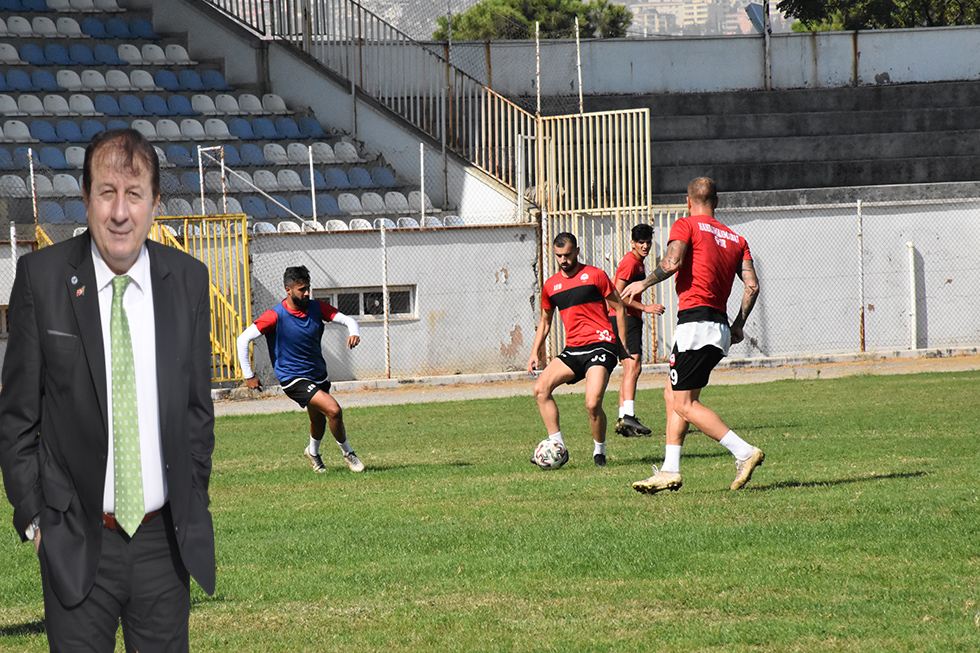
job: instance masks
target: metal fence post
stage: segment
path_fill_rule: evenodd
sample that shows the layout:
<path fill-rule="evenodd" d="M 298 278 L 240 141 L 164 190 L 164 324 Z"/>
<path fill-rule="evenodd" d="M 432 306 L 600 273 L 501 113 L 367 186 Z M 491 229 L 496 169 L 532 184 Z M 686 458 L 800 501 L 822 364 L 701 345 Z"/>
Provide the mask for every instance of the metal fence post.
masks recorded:
<path fill-rule="evenodd" d="M 907 241 L 909 270 L 910 314 L 909 313 L 910 325 L 910 349 L 914 350 L 918 349 L 917 331 L 917 305 L 915 271 L 915 252 L 913 242 Z"/>
<path fill-rule="evenodd" d="M 863 224 L 862 200 L 857 200 L 858 234 L 859 255 L 858 266 L 860 307 L 860 318 L 859 349 L 862 353 L 866 351 L 865 324 L 865 299 L 864 274 Z"/>

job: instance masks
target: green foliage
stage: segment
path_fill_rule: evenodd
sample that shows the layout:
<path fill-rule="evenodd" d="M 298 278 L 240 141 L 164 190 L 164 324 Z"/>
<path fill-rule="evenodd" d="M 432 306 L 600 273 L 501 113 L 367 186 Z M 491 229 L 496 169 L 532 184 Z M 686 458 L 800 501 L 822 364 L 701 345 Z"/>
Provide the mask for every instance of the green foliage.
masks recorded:
<path fill-rule="evenodd" d="M 623 38 L 632 20 L 632 14 L 625 5 L 615 4 L 607 0 L 591 0 L 587 4 L 581 0 L 483 0 L 466 11 L 452 16 L 452 40 L 472 40 L 533 39 L 535 35 L 535 23 L 539 21 L 541 38 L 574 38 L 575 18 L 579 18 L 579 35 L 583 38 Z M 437 29 L 433 36 L 433 40 L 446 41 L 449 36 L 446 16 L 436 18 Z"/>
<path fill-rule="evenodd" d="M 974 25 L 980 23 L 980 0 L 781 0 L 777 5 L 777 9 L 786 15 L 798 19 L 800 24 L 793 24 L 794 31 L 856 30 L 896 28 L 950 26 L 959 25 Z"/>
<path fill-rule="evenodd" d="M 744 491 L 728 491 L 734 470 L 730 454 L 700 433 L 689 435 L 682 460 L 684 487 L 677 493 L 641 496 L 628 487 L 662 461 L 663 438 L 609 438 L 609 466 L 595 469 L 582 394 L 557 395 L 571 462 L 556 472 L 541 472 L 527 461 L 533 447 L 545 434 L 533 397 L 344 409 L 348 432 L 368 470 L 354 475 L 345 468 L 335 444 L 324 442 L 325 474 L 313 474 L 303 454 L 307 416 L 302 412 L 218 419 L 211 492 L 217 542 L 217 593 L 209 598 L 192 584 L 191 647 L 194 651 L 284 652 L 311 651 L 752 651 L 861 652 L 975 651 L 980 613 L 976 464 L 980 454 L 976 423 L 980 371 L 708 387 L 700 397 L 746 439 L 764 448 L 768 458 Z M 11 526 L 12 508 L 1 504 L 0 651 L 45 651 L 40 579 L 33 547 L 20 543 Z M 645 389 L 636 396 L 640 417 L 660 435 L 664 426 L 662 391 Z M 616 392 L 605 397 L 606 412 L 616 413 Z"/>

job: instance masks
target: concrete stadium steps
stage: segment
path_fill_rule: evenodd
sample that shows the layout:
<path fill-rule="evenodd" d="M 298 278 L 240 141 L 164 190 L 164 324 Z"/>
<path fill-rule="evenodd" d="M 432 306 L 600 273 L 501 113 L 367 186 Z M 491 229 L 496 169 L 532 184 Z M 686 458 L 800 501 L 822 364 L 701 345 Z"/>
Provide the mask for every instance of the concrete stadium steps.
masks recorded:
<path fill-rule="evenodd" d="M 980 159 L 975 142 L 980 122 L 980 81 L 849 88 L 785 90 L 588 98 L 587 111 L 647 107 L 651 110 L 651 149 L 655 193 L 660 196 L 682 196 L 691 177 L 711 175 L 725 191 L 759 191 L 798 188 L 803 189 L 845 186 L 972 181 L 980 174 Z"/>

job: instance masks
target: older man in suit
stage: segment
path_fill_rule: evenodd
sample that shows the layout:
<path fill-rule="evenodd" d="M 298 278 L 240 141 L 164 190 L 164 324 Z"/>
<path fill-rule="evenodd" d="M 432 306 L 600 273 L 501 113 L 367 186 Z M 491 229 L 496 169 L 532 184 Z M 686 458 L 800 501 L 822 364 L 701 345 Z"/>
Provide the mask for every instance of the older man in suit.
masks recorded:
<path fill-rule="evenodd" d="M 0 461 L 6 494 L 14 509 L 14 526 L 24 540 L 33 539 L 40 563 L 47 635 L 51 649 L 112 651 L 121 618 L 127 651 L 188 651 L 189 575 L 211 594 L 215 583 L 214 538 L 208 492 L 214 438 L 210 378 L 208 270 L 202 263 L 179 251 L 147 240 L 159 194 L 159 163 L 154 149 L 139 133 L 129 129 L 104 132 L 94 137 L 86 152 L 82 181 L 88 232 L 19 259 L 9 307 L 9 337 L 0 393 Z"/>

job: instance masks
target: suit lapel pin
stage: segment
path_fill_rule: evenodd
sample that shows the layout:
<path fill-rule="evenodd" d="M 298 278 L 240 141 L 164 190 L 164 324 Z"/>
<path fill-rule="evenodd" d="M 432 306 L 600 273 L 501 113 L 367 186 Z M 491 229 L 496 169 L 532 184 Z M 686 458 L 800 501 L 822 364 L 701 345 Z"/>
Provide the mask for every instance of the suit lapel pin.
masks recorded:
<path fill-rule="evenodd" d="M 80 286 L 76 291 L 76 297 L 80 297 L 84 295 L 85 290 L 85 286 Z"/>
<path fill-rule="evenodd" d="M 72 285 L 76 285 L 78 282 L 78 280 L 77 276 L 73 276 L 70 281 Z"/>

